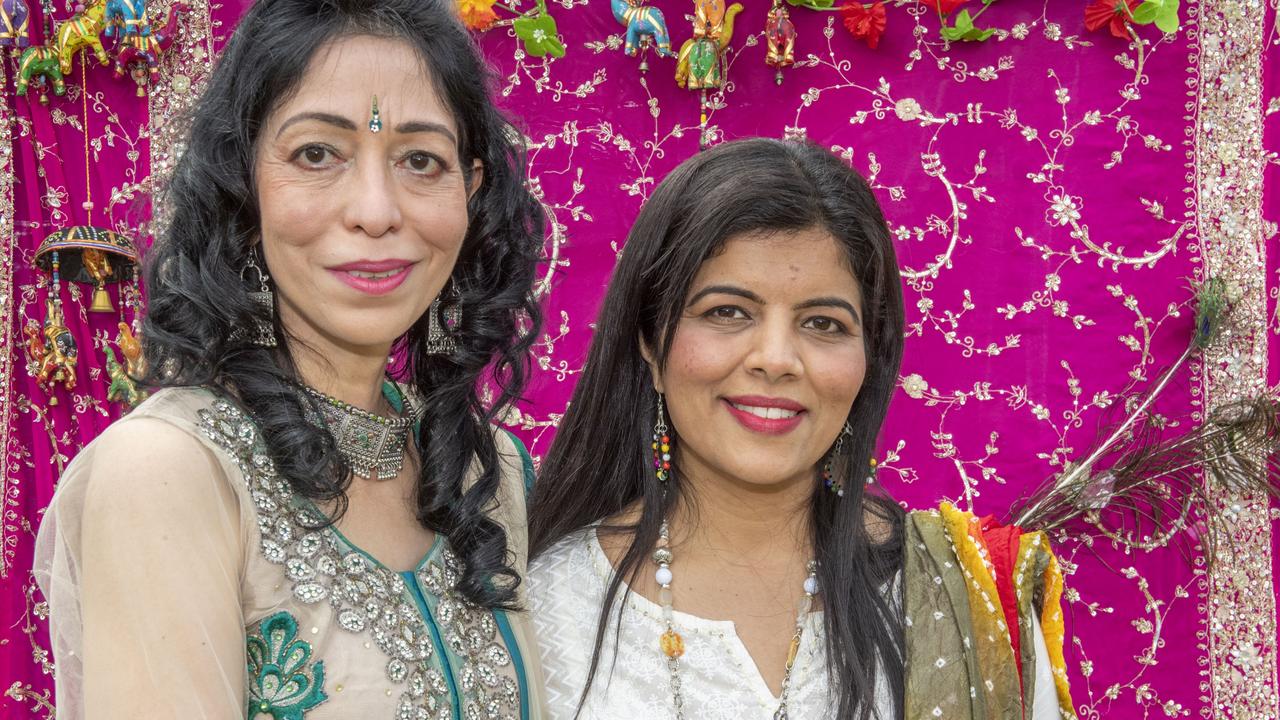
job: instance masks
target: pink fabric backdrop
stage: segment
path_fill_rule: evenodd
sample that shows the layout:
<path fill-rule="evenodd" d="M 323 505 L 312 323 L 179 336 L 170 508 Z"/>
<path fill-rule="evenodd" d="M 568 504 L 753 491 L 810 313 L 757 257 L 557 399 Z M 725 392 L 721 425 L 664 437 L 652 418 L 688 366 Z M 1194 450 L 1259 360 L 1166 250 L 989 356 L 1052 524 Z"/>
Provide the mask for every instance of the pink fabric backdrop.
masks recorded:
<path fill-rule="evenodd" d="M 984 43 L 941 44 L 936 16 L 907 0 L 887 3 L 888 29 L 876 51 L 846 35 L 835 14 L 795 9 L 798 63 L 778 86 L 763 61 L 764 2 L 751 0 L 736 21 L 728 85 L 710 119 L 716 140 L 754 135 L 807 137 L 840 153 L 872 180 L 898 239 L 909 325 L 902 384 L 882 440 L 880 478 L 897 497 L 918 508 L 946 498 L 980 513 L 994 512 L 1086 450 L 1099 425 L 1181 353 L 1191 332 L 1190 285 L 1210 274 L 1227 278 L 1239 307 L 1224 343 L 1181 373 L 1158 409 L 1188 427 L 1208 408 L 1276 382 L 1276 224 L 1277 30 L 1275 11 L 1246 0 L 1185 2 L 1177 36 L 1141 27 L 1142 47 L 1083 29 L 1083 2 L 996 2 L 981 20 L 1003 31 Z M 51 716 L 45 611 L 28 571 L 34 534 L 61 467 L 121 411 L 107 400 L 101 344 L 135 313 L 88 314 L 89 286 L 63 283 L 63 300 L 81 353 L 77 389 L 51 408 L 31 378 L 18 339 L 28 319 L 42 319 L 48 277 L 30 264 L 37 244 L 58 227 L 85 223 L 85 142 L 89 138 L 94 223 L 144 237 L 150 176 L 164 171 L 176 150 L 171 117 L 192 99 L 245 3 L 206 4 L 191 4 L 162 83 L 145 99 L 97 65 L 88 66 L 86 103 L 77 64 L 68 95 L 45 108 L 13 94 L 14 60 L 6 57 L 0 147 L 0 356 L 0 472 L 4 501 L 0 540 L 0 716 Z M 541 285 L 549 317 L 529 395 L 506 419 L 541 459 L 581 367 L 596 308 L 630 222 L 658 180 L 697 149 L 698 96 L 673 84 L 674 61 L 653 59 L 647 77 L 620 50 L 622 31 L 603 0 L 557 0 L 549 4 L 569 53 L 559 61 L 527 57 L 504 26 L 485 33 L 481 41 L 498 74 L 497 91 L 526 134 L 533 181 L 552 219 Z M 1221 498 L 1235 531 L 1211 579 L 1168 549 L 1129 553 L 1091 532 L 1066 532 L 1056 539 L 1068 576 L 1068 664 L 1081 717 L 1276 717 L 1276 637 L 1270 509 L 1259 498 Z M 659 0 L 677 45 L 690 35 L 688 0 Z"/>

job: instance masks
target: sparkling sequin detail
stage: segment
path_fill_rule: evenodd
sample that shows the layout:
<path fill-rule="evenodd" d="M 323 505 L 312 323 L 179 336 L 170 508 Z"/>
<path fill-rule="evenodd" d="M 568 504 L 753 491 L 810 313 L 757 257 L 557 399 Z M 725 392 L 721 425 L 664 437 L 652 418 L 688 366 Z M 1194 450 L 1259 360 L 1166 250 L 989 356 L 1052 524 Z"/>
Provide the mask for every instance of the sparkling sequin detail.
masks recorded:
<path fill-rule="evenodd" d="M 450 661 L 438 657 L 430 632 L 403 577 L 346 547 L 332 530 L 311 530 L 325 520 L 313 507 L 297 502 L 286 480 L 279 476 L 258 439 L 256 427 L 236 406 L 219 398 L 199 413 L 201 431 L 233 457 L 243 474 L 258 517 L 262 557 L 281 567 L 296 599 L 305 604 L 327 602 L 334 610 L 338 627 L 349 633 L 367 633 L 387 658 L 385 675 L 400 694 L 396 720 L 452 720 L 450 686 L 439 664 Z M 464 720 L 514 720 L 519 717 L 520 701 L 516 672 L 491 612 L 471 604 L 453 591 L 464 566 L 446 545 L 415 573 L 420 586 L 439 600 L 434 619 L 453 662 Z"/>

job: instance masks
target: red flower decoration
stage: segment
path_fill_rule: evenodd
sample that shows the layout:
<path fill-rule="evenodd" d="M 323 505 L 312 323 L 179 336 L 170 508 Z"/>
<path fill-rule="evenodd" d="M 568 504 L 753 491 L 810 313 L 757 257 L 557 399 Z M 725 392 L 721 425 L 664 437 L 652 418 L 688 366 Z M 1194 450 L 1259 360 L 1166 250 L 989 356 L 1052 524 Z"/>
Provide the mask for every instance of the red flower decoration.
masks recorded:
<path fill-rule="evenodd" d="M 920 4 L 930 8 L 943 15 L 949 14 L 961 5 L 969 0 L 919 0 Z"/>
<path fill-rule="evenodd" d="M 855 38 L 864 40 L 870 49 L 875 49 L 882 34 L 886 27 L 887 17 L 883 2 L 878 1 L 866 6 L 855 0 L 843 6 L 840 10 L 844 27 Z"/>
<path fill-rule="evenodd" d="M 1090 31 L 1096 31 L 1108 23 L 1111 34 L 1118 38 L 1128 40 L 1131 36 L 1127 26 L 1133 9 L 1140 5 L 1143 0 L 1096 0 L 1085 8 L 1084 12 L 1085 26 Z"/>

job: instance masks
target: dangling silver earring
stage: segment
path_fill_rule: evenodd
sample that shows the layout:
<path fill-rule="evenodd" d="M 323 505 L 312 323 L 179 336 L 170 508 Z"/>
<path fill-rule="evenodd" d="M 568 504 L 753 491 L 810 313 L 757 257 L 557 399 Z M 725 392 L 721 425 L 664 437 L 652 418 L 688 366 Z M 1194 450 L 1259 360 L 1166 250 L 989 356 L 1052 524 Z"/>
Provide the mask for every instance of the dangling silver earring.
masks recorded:
<path fill-rule="evenodd" d="M 259 290 L 248 292 L 249 301 L 258 308 L 253 323 L 253 332 L 248 341 L 254 345 L 267 348 L 277 347 L 277 342 L 274 326 L 274 298 L 268 283 L 269 277 L 256 261 L 257 249 L 251 249 L 241 273 L 241 279 L 247 282 L 251 281 L 246 276 L 250 270 L 256 271 Z M 242 336 L 242 333 L 235 333 Z"/>
<path fill-rule="evenodd" d="M 446 303 L 442 303 L 443 290 L 433 301 L 428 310 L 428 338 L 424 349 L 427 354 L 438 355 L 447 355 L 456 352 L 458 348 L 455 333 L 462 322 L 462 306 L 461 297 L 455 286 L 451 284 L 449 297 Z"/>
<path fill-rule="evenodd" d="M 824 463 L 821 475 L 825 487 L 838 496 L 843 497 L 843 481 L 834 477 L 833 472 L 834 459 L 841 452 L 846 437 L 851 436 L 852 432 L 851 426 L 846 421 Z"/>

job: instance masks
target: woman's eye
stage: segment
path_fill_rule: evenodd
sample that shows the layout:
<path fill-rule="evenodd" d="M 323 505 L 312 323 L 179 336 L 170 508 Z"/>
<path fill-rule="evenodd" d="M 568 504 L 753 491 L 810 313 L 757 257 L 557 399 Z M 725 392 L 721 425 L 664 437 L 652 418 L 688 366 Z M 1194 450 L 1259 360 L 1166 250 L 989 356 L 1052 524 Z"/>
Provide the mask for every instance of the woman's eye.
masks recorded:
<path fill-rule="evenodd" d="M 421 152 L 413 152 L 405 157 L 404 163 L 409 170 L 417 174 L 432 175 L 438 173 L 441 168 L 441 163 L 437 158 L 429 154 Z"/>
<path fill-rule="evenodd" d="M 329 148 L 321 145 L 309 145 L 300 149 L 294 156 L 296 160 L 301 160 L 304 165 L 316 167 L 323 165 L 329 160 L 333 153 Z"/>
<path fill-rule="evenodd" d="M 745 312 L 740 308 L 733 306 L 721 306 L 712 309 L 707 314 L 708 317 L 721 320 L 734 320 L 747 318 Z"/>
<path fill-rule="evenodd" d="M 845 333 L 845 328 L 843 324 L 831 318 L 821 316 L 808 319 L 804 324 L 810 328 L 822 333 L 834 334 Z"/>

